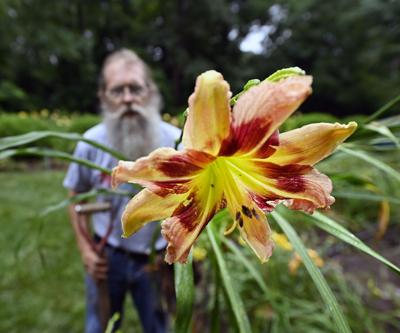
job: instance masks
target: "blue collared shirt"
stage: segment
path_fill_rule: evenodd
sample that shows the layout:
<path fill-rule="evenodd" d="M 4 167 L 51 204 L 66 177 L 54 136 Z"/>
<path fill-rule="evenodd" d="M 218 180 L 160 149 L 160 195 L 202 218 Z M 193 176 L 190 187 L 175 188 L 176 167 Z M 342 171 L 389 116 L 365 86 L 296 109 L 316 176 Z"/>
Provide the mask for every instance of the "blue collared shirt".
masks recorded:
<path fill-rule="evenodd" d="M 108 229 L 109 223 L 113 224 L 111 233 L 108 239 L 109 244 L 116 247 L 120 247 L 132 252 L 144 254 L 150 254 L 151 248 L 155 238 L 155 246 L 156 250 L 162 249 L 166 246 L 166 242 L 160 235 L 158 231 L 159 226 L 157 222 L 148 223 L 136 233 L 130 237 L 126 239 L 121 238 L 122 231 L 121 226 L 121 216 L 125 208 L 131 197 L 121 196 L 100 195 L 96 200 L 100 202 L 111 201 L 112 207 L 111 212 L 101 212 L 93 214 L 92 219 L 94 232 L 101 237 L 105 235 Z M 63 183 L 64 187 L 76 192 L 80 193 L 89 191 L 93 189 L 111 188 L 111 176 L 98 170 L 91 169 L 76 163 L 71 163 Z M 118 161 L 109 154 L 84 142 L 79 142 L 74 152 L 74 156 L 81 159 L 85 159 L 105 168 L 111 169 L 117 165 Z M 174 147 L 176 138 L 179 138 L 180 133 L 179 129 L 165 122 L 160 123 L 159 147 Z M 83 136 L 107 146 L 110 145 L 107 139 L 106 127 L 102 122 L 87 131 Z M 122 184 L 118 190 L 132 191 L 132 196 L 139 191 L 129 184 Z"/>

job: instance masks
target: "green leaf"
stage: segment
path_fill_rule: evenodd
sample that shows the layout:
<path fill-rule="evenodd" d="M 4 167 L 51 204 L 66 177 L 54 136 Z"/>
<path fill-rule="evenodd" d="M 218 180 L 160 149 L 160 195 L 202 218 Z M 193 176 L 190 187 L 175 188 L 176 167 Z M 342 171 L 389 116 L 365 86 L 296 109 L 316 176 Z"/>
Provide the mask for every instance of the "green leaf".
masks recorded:
<path fill-rule="evenodd" d="M 260 272 L 252 263 L 242 252 L 234 242 L 230 240 L 225 237 L 221 237 L 222 242 L 234 253 L 236 259 L 238 259 L 241 264 L 246 268 L 254 280 L 255 280 L 259 287 L 264 293 L 266 300 L 271 303 L 272 306 L 279 314 L 284 312 L 281 305 L 276 301 L 276 298 L 280 298 L 281 296 L 273 290 L 269 290 Z"/>
<path fill-rule="evenodd" d="M 211 256 L 210 261 L 211 268 L 214 281 L 212 294 L 211 296 L 212 298 L 210 302 L 212 304 L 210 314 L 210 333 L 220 333 L 220 314 L 221 306 L 220 297 L 220 293 L 222 294 L 223 290 L 222 289 L 222 284 L 220 274 L 217 263 L 216 256 Z"/>
<path fill-rule="evenodd" d="M 248 90 L 252 87 L 258 85 L 261 81 L 258 79 L 251 79 L 244 85 L 243 90 L 243 91 L 247 91 Z"/>
<path fill-rule="evenodd" d="M 338 329 L 338 332 L 345 333 L 351 332 L 347 322 L 342 312 L 336 299 L 327 282 L 320 271 L 309 256 L 306 248 L 293 228 L 277 211 L 271 212 L 271 214 L 288 238 L 296 251 L 300 256 L 305 266 L 316 286 L 332 316 L 335 323 Z"/>
<path fill-rule="evenodd" d="M 224 244 L 234 253 L 236 258 L 245 266 L 250 274 L 254 279 L 262 291 L 268 296 L 268 289 L 260 273 L 243 254 L 232 241 L 224 237 L 220 238 Z"/>
<path fill-rule="evenodd" d="M 221 250 L 217 243 L 216 237 L 218 237 L 215 229 L 211 220 L 206 229 L 208 237 L 216 257 L 218 266 L 220 273 L 221 278 L 224 288 L 226 292 L 240 333 L 250 333 L 251 331 L 250 324 L 246 313 L 244 309 L 243 303 L 235 287 L 233 286 L 232 279 Z"/>
<path fill-rule="evenodd" d="M 393 142 L 394 142 L 397 148 L 400 148 L 400 143 L 398 139 L 387 126 L 383 125 L 378 122 L 371 122 L 371 123 L 364 126 L 364 128 L 366 128 L 370 130 L 378 133 L 388 138 Z"/>
<path fill-rule="evenodd" d="M 11 149 L 0 151 L 0 160 L 13 156 L 24 156 L 26 155 L 33 156 L 50 157 L 64 160 L 77 163 L 85 166 L 90 168 L 99 170 L 107 174 L 111 175 L 111 170 L 102 167 L 94 163 L 87 160 L 77 158 L 70 154 L 64 152 L 43 148 L 38 148 L 35 147 L 31 148 L 25 148 Z"/>
<path fill-rule="evenodd" d="M 120 160 L 124 160 L 128 159 L 120 153 L 108 147 L 98 143 L 96 141 L 90 140 L 77 133 L 67 133 L 51 131 L 34 131 L 21 135 L 6 137 L 0 139 L 0 151 L 6 149 L 23 145 L 49 137 L 55 137 L 67 140 L 78 141 L 83 141 L 110 154 L 111 155 Z"/>
<path fill-rule="evenodd" d="M 241 95 L 252 87 L 256 86 L 257 85 L 261 82 L 259 79 L 251 79 L 245 84 L 242 91 L 237 94 L 233 97 L 231 98 L 230 103 L 231 106 L 235 105 L 237 101 Z"/>
<path fill-rule="evenodd" d="M 366 123 L 370 122 L 376 119 L 389 110 L 400 101 L 400 95 L 397 96 L 384 105 L 369 117 L 365 120 L 365 124 Z"/>
<path fill-rule="evenodd" d="M 186 108 L 184 112 L 181 115 L 182 119 L 182 127 L 181 125 L 182 130 L 181 130 L 179 138 L 176 139 L 174 145 L 174 149 L 177 150 L 178 150 L 180 144 L 181 144 L 183 137 L 183 129 L 185 126 L 187 119 L 189 111 L 189 108 Z"/>
<path fill-rule="evenodd" d="M 111 333 L 113 332 L 113 328 L 116 323 L 120 318 L 120 314 L 121 313 L 117 312 L 113 314 L 113 315 L 109 320 L 106 328 L 105 333 Z M 119 333 L 119 330 L 118 331 Z"/>
<path fill-rule="evenodd" d="M 56 204 L 46 207 L 40 214 L 41 218 L 55 211 L 65 208 L 74 203 L 76 203 L 91 199 L 96 197 L 99 195 L 108 194 L 112 195 L 127 196 L 132 196 L 132 193 L 128 191 L 113 190 L 105 188 L 98 189 L 94 189 L 90 191 L 84 193 L 80 193 L 63 200 Z"/>
<path fill-rule="evenodd" d="M 278 70 L 265 79 L 267 81 L 273 82 L 277 82 L 281 80 L 285 79 L 291 76 L 298 75 L 305 75 L 305 71 L 298 67 L 288 67 L 290 68 L 285 68 Z"/>
<path fill-rule="evenodd" d="M 371 180 L 367 178 L 361 177 L 359 175 L 355 175 L 351 173 L 343 173 L 345 172 L 339 173 L 335 173 L 329 172 L 329 177 L 334 181 L 338 181 L 345 182 L 347 187 L 349 186 L 347 185 L 363 186 L 371 184 Z"/>
<path fill-rule="evenodd" d="M 400 182 L 400 173 L 385 163 L 369 155 L 362 151 L 351 149 L 346 148 L 343 146 L 339 146 L 338 150 L 347 154 L 358 158 L 363 160 L 379 169 L 383 171 L 394 178 L 398 181 Z"/>
<path fill-rule="evenodd" d="M 400 268 L 395 265 L 373 250 L 369 247 L 353 234 L 333 220 L 325 215 L 318 212 L 314 212 L 311 219 L 306 219 L 311 221 L 314 220 L 313 224 L 345 242 L 353 246 L 367 254 L 375 258 L 383 263 L 398 273 L 400 273 Z"/>
<path fill-rule="evenodd" d="M 179 333 L 185 333 L 190 332 L 190 327 L 193 309 L 195 288 L 194 283 L 192 261 L 192 254 L 190 253 L 186 264 L 174 263 L 174 277 L 176 296 L 177 303 L 176 306 L 176 315 L 175 328 L 174 332 Z"/>
<path fill-rule="evenodd" d="M 390 203 L 396 204 L 400 204 L 400 199 L 398 199 L 391 197 L 383 195 L 376 194 L 368 192 L 364 192 L 342 191 L 336 191 L 331 194 L 335 197 L 359 200 L 378 201 L 376 202 L 386 201 Z"/>
<path fill-rule="evenodd" d="M 400 115 L 395 115 L 397 116 L 393 116 L 382 119 L 377 120 L 378 123 L 389 128 L 398 127 L 400 127 Z"/>

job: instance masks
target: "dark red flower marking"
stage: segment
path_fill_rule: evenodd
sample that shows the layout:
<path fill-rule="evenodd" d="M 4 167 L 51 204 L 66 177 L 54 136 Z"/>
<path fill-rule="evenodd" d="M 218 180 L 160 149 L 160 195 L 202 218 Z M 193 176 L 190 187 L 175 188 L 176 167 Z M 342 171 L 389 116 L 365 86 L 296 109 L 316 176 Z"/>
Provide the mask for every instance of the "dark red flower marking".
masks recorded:
<path fill-rule="evenodd" d="M 172 178 L 178 178 L 183 177 L 190 176 L 200 171 L 207 165 L 212 162 L 216 158 L 204 152 L 192 150 L 187 150 L 185 154 L 177 154 L 164 161 L 160 161 L 157 165 L 157 169 Z"/>
<path fill-rule="evenodd" d="M 304 192 L 306 189 L 306 185 L 304 180 L 302 176 L 300 175 L 294 175 L 289 177 L 283 178 L 285 177 L 278 178 L 277 187 L 284 190 L 288 192 L 295 193 Z"/>
<path fill-rule="evenodd" d="M 220 150 L 218 154 L 218 156 L 231 156 L 233 155 L 239 150 L 240 146 L 238 141 L 235 136 L 231 135 L 222 141 Z M 231 129 L 231 134 L 232 132 L 232 127 Z"/>
<path fill-rule="evenodd" d="M 269 129 L 271 124 L 269 120 L 266 121 L 264 118 L 256 118 L 237 126 L 231 124 L 231 135 L 222 142 L 219 154 L 219 156 L 230 156 L 239 151 L 244 152 L 248 152 L 265 140 L 265 135 Z M 262 144 L 257 155 L 261 158 L 265 158 L 271 155 L 275 152 L 275 149 L 269 146 L 280 144 L 277 130 L 271 137 Z"/>
<path fill-rule="evenodd" d="M 171 181 L 155 181 L 151 182 L 151 185 L 149 186 L 153 192 L 160 196 L 164 197 L 169 194 L 173 193 L 178 194 L 182 194 L 188 191 L 188 188 L 186 184 L 189 180 L 184 180 L 179 182 Z M 153 186 L 157 187 L 153 190 Z"/>
<path fill-rule="evenodd" d="M 271 193 L 271 196 L 262 196 L 255 193 L 250 193 L 250 196 L 255 203 L 256 203 L 258 207 L 264 211 L 269 212 L 271 212 L 274 208 L 274 206 L 268 203 L 268 201 L 272 201 L 280 198 L 276 196 L 273 197 Z"/>
<path fill-rule="evenodd" d="M 200 205 L 196 198 L 195 194 L 192 192 L 186 199 L 187 204 L 185 206 L 184 201 L 177 207 L 172 215 L 176 217 L 181 225 L 189 232 L 195 229 L 199 222 L 199 217 L 202 213 Z M 216 207 L 212 207 L 214 208 L 208 213 L 206 217 L 206 221 L 203 226 L 202 229 L 206 226 L 209 221 L 216 212 Z"/>
<path fill-rule="evenodd" d="M 303 175 L 312 171 L 312 167 L 311 166 L 295 164 L 290 164 L 281 166 L 273 163 L 267 162 L 262 162 L 256 161 L 255 164 L 260 170 L 262 174 L 269 178 L 275 179 L 282 178 L 290 177 L 294 175 Z"/>
<path fill-rule="evenodd" d="M 278 146 L 279 144 L 279 132 L 277 129 L 271 136 L 268 140 L 266 140 L 264 144 L 259 148 L 256 154 L 257 158 L 264 159 L 274 154 L 276 150 L 277 149 L 271 146 Z"/>
<path fill-rule="evenodd" d="M 311 171 L 312 167 L 306 165 L 292 164 L 281 166 L 272 163 L 266 162 L 255 162 L 256 165 L 261 169 L 261 173 L 267 177 L 271 179 L 275 179 L 277 182 L 276 186 L 279 188 L 292 193 L 304 192 L 306 189 L 306 184 L 303 175 Z"/>
<path fill-rule="evenodd" d="M 240 146 L 240 150 L 245 152 L 250 151 L 264 140 L 265 140 L 265 135 L 269 129 L 271 124 L 270 121 L 262 118 L 255 118 L 247 122 L 242 124 L 237 127 L 234 127 L 234 134 L 238 141 Z"/>

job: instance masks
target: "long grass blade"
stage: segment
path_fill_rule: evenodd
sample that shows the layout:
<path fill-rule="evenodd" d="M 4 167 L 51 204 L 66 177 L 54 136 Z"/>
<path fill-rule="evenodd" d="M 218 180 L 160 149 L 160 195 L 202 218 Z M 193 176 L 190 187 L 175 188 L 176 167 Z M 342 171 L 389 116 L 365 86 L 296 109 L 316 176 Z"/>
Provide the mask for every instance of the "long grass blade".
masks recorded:
<path fill-rule="evenodd" d="M 63 200 L 57 203 L 46 207 L 40 214 L 41 218 L 49 214 L 58 210 L 63 209 L 74 203 L 76 203 L 91 199 L 97 197 L 97 196 L 106 194 L 111 195 L 128 196 L 132 196 L 132 193 L 129 191 L 125 191 L 113 190 L 105 188 L 98 189 L 94 189 L 90 191 L 84 193 L 80 193 Z"/>
<path fill-rule="evenodd" d="M 386 201 L 393 204 L 399 204 L 400 206 L 400 199 L 395 198 L 383 195 L 375 194 L 367 192 L 341 191 L 334 191 L 332 195 L 337 198 L 342 198 L 360 200 L 375 201 L 377 202 Z"/>
<path fill-rule="evenodd" d="M 0 151 L 0 160 L 3 159 L 14 156 L 31 156 L 50 157 L 68 161 L 77 163 L 93 169 L 101 170 L 103 173 L 111 175 L 111 170 L 102 167 L 94 163 L 87 160 L 77 158 L 70 154 L 64 152 L 43 148 L 32 147 L 34 148 L 25 148 L 11 149 Z"/>
<path fill-rule="evenodd" d="M 280 309 L 279 312 L 284 311 L 281 305 L 276 302 L 277 293 L 273 290 L 269 290 L 264 280 L 262 275 L 260 273 L 248 258 L 247 258 L 233 241 L 228 239 L 225 237 L 221 237 L 222 242 L 226 245 L 229 250 L 234 254 L 236 259 L 238 259 L 241 264 L 245 267 L 253 279 L 255 280 L 259 287 L 264 293 L 266 300 L 271 303 L 272 307 L 277 310 Z"/>
<path fill-rule="evenodd" d="M 114 326 L 116 323 L 120 318 L 120 314 L 121 313 L 117 312 L 113 314 L 113 315 L 109 320 L 106 328 L 105 333 L 112 333 L 113 331 Z"/>
<path fill-rule="evenodd" d="M 69 133 L 50 131 L 35 131 L 24 134 L 15 136 L 6 137 L 0 139 L 0 151 L 10 148 L 17 147 L 49 137 L 55 137 L 57 138 L 75 141 L 83 141 L 110 154 L 111 155 L 120 160 L 126 160 L 127 158 L 122 154 L 114 150 L 95 141 L 88 139 L 77 133 Z"/>
<path fill-rule="evenodd" d="M 365 120 L 365 124 L 366 123 L 370 122 L 376 119 L 389 110 L 395 105 L 400 102 L 400 95 L 397 96 L 384 105 L 374 113 Z"/>
<path fill-rule="evenodd" d="M 194 285 L 193 271 L 192 260 L 192 254 L 189 254 L 188 259 L 186 264 L 180 264 L 178 263 L 174 264 L 174 277 L 176 297 L 177 304 L 176 305 L 176 315 L 175 328 L 174 332 L 179 333 L 185 333 L 190 332 L 190 328 L 193 309 L 195 288 Z"/>
<path fill-rule="evenodd" d="M 346 148 L 342 146 L 337 149 L 347 154 L 358 158 L 363 160 L 368 163 L 383 171 L 394 178 L 398 181 L 400 182 L 400 173 L 385 163 L 369 155 L 364 152 L 357 150 Z"/>
<path fill-rule="evenodd" d="M 222 242 L 234 253 L 236 258 L 238 258 L 240 262 L 244 265 L 252 277 L 256 282 L 262 291 L 267 295 L 268 295 L 268 289 L 263 279 L 261 274 L 259 272 L 243 254 L 232 241 L 227 239 L 224 237 L 221 238 Z"/>
<path fill-rule="evenodd" d="M 381 124 L 377 122 L 373 122 L 371 123 L 364 126 L 364 127 L 370 130 L 380 134 L 383 136 L 384 136 L 390 140 L 395 144 L 397 148 L 400 148 L 400 144 L 399 140 L 392 132 L 388 127 Z"/>
<path fill-rule="evenodd" d="M 239 295 L 233 285 L 231 277 L 221 250 L 217 243 L 216 236 L 217 233 L 213 227 L 213 223 L 209 223 L 206 229 L 208 237 L 216 257 L 219 270 L 222 282 L 227 295 L 240 333 L 250 333 L 251 331 L 250 324 L 246 313 L 244 309 L 243 303 Z"/>
<path fill-rule="evenodd" d="M 318 212 L 314 212 L 311 219 L 307 219 L 308 222 L 314 220 L 313 224 L 345 242 L 353 246 L 367 254 L 375 258 L 383 263 L 398 273 L 400 273 L 400 268 L 395 265 L 373 250 L 369 247 L 353 234 L 332 219 L 323 214 Z"/>
<path fill-rule="evenodd" d="M 212 305 L 210 313 L 210 333 L 220 333 L 220 312 L 221 308 L 220 295 L 223 292 L 221 279 L 216 258 L 216 256 L 211 256 L 210 265 L 211 265 L 212 273 L 214 280 L 214 288 L 212 296 L 213 297 L 212 301 Z"/>
<path fill-rule="evenodd" d="M 306 268 L 309 273 L 328 308 L 337 327 L 339 332 L 343 333 L 347 333 L 351 332 L 347 322 L 333 293 L 329 287 L 327 282 L 320 271 L 309 256 L 306 248 L 293 228 L 277 211 L 271 213 L 273 217 L 278 224 L 287 236 L 296 251 L 301 257 Z"/>

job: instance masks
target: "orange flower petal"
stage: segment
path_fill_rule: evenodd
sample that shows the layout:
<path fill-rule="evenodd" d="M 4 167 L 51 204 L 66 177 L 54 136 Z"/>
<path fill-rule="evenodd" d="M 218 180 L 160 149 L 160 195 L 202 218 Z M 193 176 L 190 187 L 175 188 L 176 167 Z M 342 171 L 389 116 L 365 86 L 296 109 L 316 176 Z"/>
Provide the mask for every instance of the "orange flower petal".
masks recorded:
<path fill-rule="evenodd" d="M 266 81 L 250 89 L 241 96 L 235 105 L 233 111 L 233 118 L 231 135 L 224 142 L 221 148 L 220 155 L 229 156 L 235 154 L 262 154 L 258 157 L 265 157 L 265 150 L 273 143 L 267 142 L 273 134 L 279 127 L 299 106 L 311 92 L 312 77 L 308 76 L 294 76 L 287 79 L 274 83 Z"/>
<path fill-rule="evenodd" d="M 134 197 L 132 198 L 126 207 L 122 216 L 122 222 L 123 236 L 128 237 L 137 231 L 147 223 L 149 222 L 161 220 L 172 215 L 173 212 L 183 199 L 184 201 L 185 194 L 171 194 L 162 196 L 152 192 L 148 189 L 144 189 Z"/>
<path fill-rule="evenodd" d="M 313 165 L 331 154 L 336 148 L 340 144 L 344 141 L 354 132 L 357 127 L 356 122 L 351 122 L 346 125 L 337 123 L 333 124 L 325 123 L 310 124 L 297 129 L 286 132 L 280 135 L 279 141 L 279 146 L 275 147 L 276 151 L 267 160 L 280 165 L 289 164 L 302 164 Z"/>
<path fill-rule="evenodd" d="M 117 167 L 113 168 L 112 179 L 112 185 L 115 189 L 119 184 L 126 182 L 136 183 L 154 190 L 162 188 L 167 191 L 170 191 L 178 193 L 187 191 L 185 184 L 203 170 L 215 158 L 205 153 L 192 150 L 186 150 L 179 152 L 171 148 L 159 148 L 146 157 L 141 158 L 134 162 L 120 161 Z"/>
<path fill-rule="evenodd" d="M 230 109 L 229 100 L 231 95 L 229 85 L 223 78 L 221 74 L 215 71 L 207 71 L 197 78 L 195 90 L 189 99 L 189 113 L 185 125 L 183 135 L 183 143 L 185 148 L 203 151 L 212 155 L 216 156 L 220 148 L 221 142 L 229 135 L 230 125 Z"/>
<path fill-rule="evenodd" d="M 236 217 L 239 217 L 238 226 L 242 237 L 258 257 L 262 263 L 266 262 L 272 254 L 274 246 L 271 236 L 271 231 L 265 214 L 255 203 L 250 202 L 246 205 L 242 205 L 241 210 L 236 213 Z"/>
<path fill-rule="evenodd" d="M 290 208 L 295 209 L 299 209 L 310 212 L 317 208 L 329 208 L 334 202 L 334 198 L 330 195 L 332 191 L 332 183 L 328 176 L 321 173 L 315 169 L 309 166 L 297 165 L 296 164 L 283 166 L 274 165 L 267 162 L 263 163 L 257 162 L 258 166 L 264 164 L 263 169 L 263 174 L 260 178 L 264 184 L 264 188 L 268 192 L 276 194 L 276 199 L 282 198 L 293 199 L 290 203 Z"/>
<path fill-rule="evenodd" d="M 305 211 L 309 213 L 313 213 L 315 209 L 320 208 L 329 208 L 335 202 L 335 198 L 330 195 L 332 191 L 332 183 L 329 177 L 312 168 L 310 172 L 302 176 L 302 180 L 304 183 L 304 191 L 301 193 L 293 193 L 288 197 L 293 199 L 286 202 L 287 206 L 291 209 L 301 210 Z"/>

